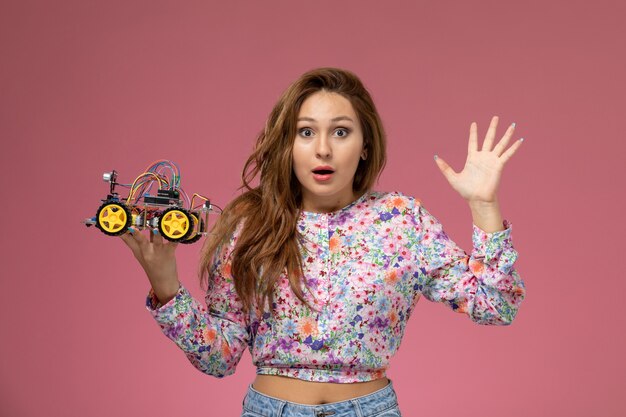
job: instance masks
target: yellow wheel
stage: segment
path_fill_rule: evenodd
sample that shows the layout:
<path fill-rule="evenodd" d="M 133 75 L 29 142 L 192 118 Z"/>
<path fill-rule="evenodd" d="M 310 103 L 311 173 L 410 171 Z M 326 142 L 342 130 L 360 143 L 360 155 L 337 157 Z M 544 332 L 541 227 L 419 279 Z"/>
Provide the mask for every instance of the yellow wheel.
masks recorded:
<path fill-rule="evenodd" d="M 104 233 L 110 236 L 115 236 L 123 234 L 131 224 L 131 214 L 128 208 L 122 203 L 118 201 L 114 201 L 108 200 L 98 210 L 96 216 L 96 226 Z"/>
<path fill-rule="evenodd" d="M 187 239 L 179 243 L 190 244 L 196 242 L 201 238 L 204 231 L 204 220 L 200 218 L 198 213 L 193 213 L 193 211 L 190 215 L 192 219 L 193 224 L 192 231 Z"/>
<path fill-rule="evenodd" d="M 191 216 L 185 209 L 172 207 L 163 212 L 159 219 L 159 231 L 165 239 L 176 242 L 186 240 L 193 230 Z"/>

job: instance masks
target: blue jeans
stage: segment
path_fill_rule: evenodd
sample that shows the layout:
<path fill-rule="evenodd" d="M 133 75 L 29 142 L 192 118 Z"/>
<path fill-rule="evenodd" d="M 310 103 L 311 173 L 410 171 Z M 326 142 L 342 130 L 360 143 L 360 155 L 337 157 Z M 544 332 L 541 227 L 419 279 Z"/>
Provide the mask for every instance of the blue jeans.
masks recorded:
<path fill-rule="evenodd" d="M 250 384 L 246 395 L 242 403 L 243 407 L 242 417 L 401 417 L 396 394 L 390 379 L 389 384 L 383 388 L 366 395 L 338 402 L 315 405 L 300 404 L 272 397 L 256 391 Z"/>

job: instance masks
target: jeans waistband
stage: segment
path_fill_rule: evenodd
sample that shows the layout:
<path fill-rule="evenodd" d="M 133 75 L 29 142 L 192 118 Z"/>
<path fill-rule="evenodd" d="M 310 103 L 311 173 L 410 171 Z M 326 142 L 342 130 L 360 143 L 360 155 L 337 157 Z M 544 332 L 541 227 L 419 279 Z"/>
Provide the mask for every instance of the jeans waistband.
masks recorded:
<path fill-rule="evenodd" d="M 398 406 L 397 397 L 391 379 L 385 387 L 366 395 L 337 402 L 314 405 L 296 403 L 269 396 L 254 389 L 251 383 L 242 404 L 245 411 L 250 411 L 261 416 L 282 417 L 294 416 L 303 417 L 307 416 L 314 417 L 339 417 L 358 416 L 367 417 Z"/>

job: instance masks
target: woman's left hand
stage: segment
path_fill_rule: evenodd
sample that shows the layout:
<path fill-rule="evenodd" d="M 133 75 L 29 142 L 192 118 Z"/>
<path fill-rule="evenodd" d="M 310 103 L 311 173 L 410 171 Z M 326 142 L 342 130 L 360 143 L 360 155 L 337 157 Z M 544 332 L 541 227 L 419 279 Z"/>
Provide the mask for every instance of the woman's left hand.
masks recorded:
<path fill-rule="evenodd" d="M 470 133 L 468 147 L 468 154 L 464 168 L 460 173 L 455 172 L 443 159 L 436 157 L 436 163 L 452 187 L 468 202 L 493 203 L 497 202 L 497 191 L 502 171 L 506 163 L 521 145 L 523 138 L 518 140 L 505 151 L 505 148 L 513 134 L 515 128 L 514 124 L 510 125 L 502 138 L 494 147 L 493 143 L 496 136 L 496 129 L 498 122 L 498 116 L 494 116 L 489 127 L 481 150 L 478 150 L 477 135 L 477 124 L 473 121 L 470 127 Z"/>

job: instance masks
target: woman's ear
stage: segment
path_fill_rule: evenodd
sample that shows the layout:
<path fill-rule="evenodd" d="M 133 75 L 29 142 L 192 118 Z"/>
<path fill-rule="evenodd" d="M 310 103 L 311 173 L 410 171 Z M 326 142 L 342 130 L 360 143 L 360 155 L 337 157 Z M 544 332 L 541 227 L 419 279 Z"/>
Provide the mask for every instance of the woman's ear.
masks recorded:
<path fill-rule="evenodd" d="M 367 150 L 368 149 L 364 148 L 361 154 L 361 158 L 362 160 L 366 160 L 367 158 Z"/>

